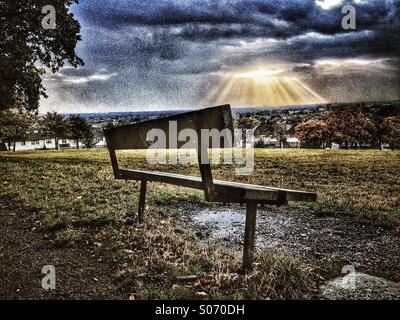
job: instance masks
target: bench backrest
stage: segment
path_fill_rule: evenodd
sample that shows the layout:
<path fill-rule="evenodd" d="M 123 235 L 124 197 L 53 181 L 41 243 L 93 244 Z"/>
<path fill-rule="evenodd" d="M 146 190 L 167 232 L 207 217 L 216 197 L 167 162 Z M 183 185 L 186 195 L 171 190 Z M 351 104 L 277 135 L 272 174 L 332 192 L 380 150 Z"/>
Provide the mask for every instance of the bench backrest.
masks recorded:
<path fill-rule="evenodd" d="M 225 129 L 229 129 L 233 134 L 233 123 L 230 105 L 224 105 L 175 115 L 171 116 L 108 129 L 105 130 L 105 135 L 110 155 L 115 177 L 119 179 L 119 169 L 117 160 L 115 150 L 140 149 L 147 149 L 152 145 L 153 141 L 147 141 L 149 131 L 153 129 L 160 129 L 166 134 L 166 148 L 181 148 L 187 145 L 186 141 L 178 141 L 175 139 L 170 145 L 169 135 L 178 133 L 185 129 L 190 129 L 195 131 L 199 139 L 197 146 L 206 145 L 201 143 L 201 130 L 206 129 L 210 130 L 217 129 L 220 133 Z M 214 194 L 213 182 L 210 164 L 207 157 L 207 161 L 201 158 L 201 154 L 205 154 L 207 150 L 198 150 L 199 165 L 206 199 L 211 200 Z M 206 144 L 209 148 L 231 147 L 233 142 L 232 135 L 230 140 L 220 139 L 218 144 L 214 140 L 212 146 L 208 140 Z M 170 132 L 172 129 L 177 132 Z"/>

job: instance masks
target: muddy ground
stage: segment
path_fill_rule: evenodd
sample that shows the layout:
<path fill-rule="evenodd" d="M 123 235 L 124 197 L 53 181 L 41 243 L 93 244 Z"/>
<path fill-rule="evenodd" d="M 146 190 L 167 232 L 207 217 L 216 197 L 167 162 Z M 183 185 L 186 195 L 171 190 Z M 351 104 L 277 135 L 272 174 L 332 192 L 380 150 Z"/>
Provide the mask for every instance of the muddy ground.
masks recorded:
<path fill-rule="evenodd" d="M 378 276 L 383 282 L 390 280 L 400 282 L 400 230 L 395 228 L 389 229 L 369 224 L 354 216 L 339 215 L 331 216 L 319 216 L 308 208 L 299 206 L 279 207 L 268 207 L 259 208 L 257 220 L 256 242 L 257 248 L 279 248 L 289 252 L 307 261 L 332 271 L 327 276 L 332 278 L 335 274 L 339 277 L 344 266 L 353 265 L 356 272 Z M 233 206 L 216 206 L 209 208 L 191 208 L 181 209 L 182 217 L 188 226 L 194 229 L 199 238 L 206 242 L 222 241 L 229 245 L 241 246 L 244 232 L 245 207 Z M 369 288 L 364 280 L 364 285 L 359 287 L 365 294 L 359 292 L 353 297 L 377 298 L 400 298 L 400 287 L 396 286 L 389 294 L 382 290 L 373 290 L 377 282 L 371 281 Z M 343 298 L 352 296 L 345 292 Z M 340 293 L 335 297 L 340 299 Z M 376 293 L 371 295 L 371 291 Z"/>
<path fill-rule="evenodd" d="M 40 222 L 34 219 L 35 213 L 24 210 L 0 209 L 0 299 L 117 299 L 122 297 L 113 282 L 113 276 L 115 272 L 110 264 L 103 262 L 104 259 L 95 255 L 91 246 L 85 244 L 74 246 L 59 245 L 53 241 L 54 237 L 46 233 L 41 227 Z M 42 285 L 42 280 L 45 275 L 41 273 L 44 265 L 53 265 L 56 269 L 56 290 L 43 290 Z"/>
<path fill-rule="evenodd" d="M 300 258 L 317 265 L 336 270 L 337 274 L 330 273 L 326 285 L 328 289 L 325 298 L 390 299 L 400 299 L 400 243 L 399 229 L 386 229 L 365 223 L 353 216 L 319 216 L 306 207 L 291 206 L 289 207 L 266 207 L 259 209 L 257 224 L 257 248 L 280 248 Z M 117 289 L 114 276 L 116 270 L 101 257 L 95 255 L 91 244 L 81 244 L 74 246 L 58 246 L 34 218 L 35 214 L 21 210 L 0 210 L 0 234 L 2 235 L 0 243 L 0 299 L 117 299 L 124 298 Z M 207 242 L 217 241 L 241 249 L 243 236 L 245 207 L 235 206 L 219 206 L 195 207 L 189 205 L 179 209 L 183 221 L 188 227 L 193 229 L 201 240 Z M 353 265 L 357 273 L 368 274 L 362 280 L 357 291 L 344 290 L 336 284 L 341 282 L 341 268 L 346 265 Z M 44 291 L 41 286 L 41 270 L 44 265 L 56 265 L 57 291 Z M 380 278 L 368 277 L 369 274 Z"/>

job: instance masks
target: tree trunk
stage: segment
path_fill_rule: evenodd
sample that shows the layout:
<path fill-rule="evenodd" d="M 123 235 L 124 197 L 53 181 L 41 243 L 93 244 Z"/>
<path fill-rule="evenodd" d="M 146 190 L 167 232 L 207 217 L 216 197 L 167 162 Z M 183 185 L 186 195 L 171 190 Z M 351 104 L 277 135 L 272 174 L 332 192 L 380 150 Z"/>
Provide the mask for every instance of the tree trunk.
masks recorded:
<path fill-rule="evenodd" d="M 57 136 L 55 139 L 55 149 L 58 150 L 59 150 L 59 140 Z"/>
<path fill-rule="evenodd" d="M 13 137 L 13 152 L 17 151 L 16 150 L 16 132 L 15 135 Z"/>
<path fill-rule="evenodd" d="M 79 139 L 76 139 L 76 149 L 79 149 Z"/>

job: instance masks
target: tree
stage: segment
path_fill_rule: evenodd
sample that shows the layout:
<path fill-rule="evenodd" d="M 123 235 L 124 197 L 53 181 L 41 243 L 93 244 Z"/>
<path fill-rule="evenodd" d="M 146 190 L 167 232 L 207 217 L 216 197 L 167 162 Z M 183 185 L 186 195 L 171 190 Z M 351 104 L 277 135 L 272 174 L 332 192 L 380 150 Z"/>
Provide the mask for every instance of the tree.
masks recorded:
<path fill-rule="evenodd" d="M 241 136 L 242 138 L 242 146 L 244 149 L 246 145 L 247 133 L 246 135 L 248 129 L 254 129 L 258 126 L 260 125 L 260 121 L 256 118 L 252 117 L 248 117 L 245 115 L 240 115 L 239 119 L 237 121 L 236 125 L 242 132 Z"/>
<path fill-rule="evenodd" d="M 335 142 L 339 144 L 344 144 L 346 148 L 352 146 L 356 147 L 362 144 L 371 142 L 371 132 L 373 129 L 373 122 L 362 112 L 361 108 L 349 106 L 347 107 L 338 107 L 330 110 L 324 119 L 331 133 L 330 142 Z"/>
<path fill-rule="evenodd" d="M 298 124 L 295 129 L 295 133 L 296 137 L 300 140 L 302 144 L 305 144 L 314 147 L 320 147 L 327 142 L 329 135 L 329 129 L 325 121 L 318 119 L 311 119 L 307 121 L 302 123 Z"/>
<path fill-rule="evenodd" d="M 383 122 L 383 127 L 385 127 L 385 132 L 386 132 L 382 139 L 384 143 L 389 143 L 390 147 L 392 150 L 396 147 L 400 147 L 400 117 L 393 116 L 391 117 L 386 117 Z"/>
<path fill-rule="evenodd" d="M 274 135 L 278 140 L 280 148 L 284 148 L 283 147 L 286 141 L 287 125 L 284 123 L 277 122 L 273 126 Z"/>
<path fill-rule="evenodd" d="M 0 2 L 0 110 L 11 108 L 16 104 L 17 98 L 21 107 L 27 111 L 34 111 L 38 110 L 40 96 L 47 97 L 42 82 L 41 76 L 46 72 L 46 68 L 55 73 L 68 61 L 73 66 L 83 65 L 83 61 L 75 53 L 76 44 L 81 38 L 79 34 L 80 26 L 69 10 L 70 6 L 78 1 L 75 0 L 9 0 Z M 54 29 L 43 28 L 42 21 L 46 15 L 42 13 L 42 8 L 47 5 L 52 5 L 55 9 L 56 25 Z"/>
<path fill-rule="evenodd" d="M 387 105 L 378 104 L 372 105 L 367 108 L 368 112 L 368 116 L 373 123 L 373 129 L 371 132 L 371 137 L 372 137 L 371 141 L 372 145 L 382 150 L 383 146 L 382 145 L 383 143 L 387 143 L 387 136 L 390 135 L 391 127 L 388 121 L 389 117 L 399 117 L 399 105 L 391 104 Z"/>
<path fill-rule="evenodd" d="M 253 129 L 259 125 L 260 125 L 260 120 L 254 117 L 249 117 L 240 115 L 239 119 L 237 121 L 237 127 L 243 130 L 248 129 Z"/>
<path fill-rule="evenodd" d="M 85 148 L 91 148 L 95 145 L 94 134 L 93 130 L 90 125 L 89 127 L 85 128 L 87 129 L 83 132 L 83 137 L 82 141 Z"/>
<path fill-rule="evenodd" d="M 16 109 L 11 110 L 6 110 L 0 111 L 0 141 L 4 141 L 8 143 L 9 147 L 12 143 L 12 149 L 15 153 L 16 149 L 16 141 L 18 138 L 22 138 L 26 137 L 28 129 L 38 120 L 36 114 L 27 113 Z"/>
<path fill-rule="evenodd" d="M 67 125 L 69 136 L 76 141 L 76 148 L 79 149 L 79 143 L 82 139 L 83 140 L 86 147 L 90 147 L 90 141 L 93 141 L 93 134 L 91 130 L 91 127 L 87 120 L 78 115 L 71 115 L 67 120 Z"/>
<path fill-rule="evenodd" d="M 41 120 L 41 125 L 45 134 L 50 136 L 54 138 L 55 140 L 55 147 L 57 151 L 59 148 L 59 138 L 63 137 L 66 135 L 67 127 L 66 122 L 63 115 L 59 114 L 56 112 L 51 112 L 53 113 L 48 112 L 45 117 Z"/>

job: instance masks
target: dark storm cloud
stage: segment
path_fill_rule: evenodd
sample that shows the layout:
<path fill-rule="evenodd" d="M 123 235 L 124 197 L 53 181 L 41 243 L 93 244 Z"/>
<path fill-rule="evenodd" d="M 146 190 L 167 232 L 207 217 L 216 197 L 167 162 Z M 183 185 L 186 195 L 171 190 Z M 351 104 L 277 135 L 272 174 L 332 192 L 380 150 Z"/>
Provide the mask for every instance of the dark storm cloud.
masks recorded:
<path fill-rule="evenodd" d="M 324 56 L 330 52 L 334 55 L 339 54 L 344 55 L 357 53 L 370 54 L 394 54 L 397 49 L 399 37 L 398 4 L 393 0 L 374 0 L 358 3 L 351 1 L 346 1 L 357 8 L 357 30 L 369 30 L 362 40 L 352 36 L 340 37 L 345 32 L 341 27 L 341 5 L 325 11 L 312 0 L 289 0 L 266 1 L 255 0 L 233 1 L 202 1 L 198 0 L 188 1 L 122 1 L 92 0 L 80 2 L 78 15 L 84 26 L 89 26 L 93 32 L 89 32 L 87 38 L 94 39 L 93 44 L 87 46 L 88 52 L 106 63 L 114 62 L 122 67 L 129 61 L 129 56 L 136 56 L 135 65 L 152 66 L 149 62 L 153 59 L 177 60 L 191 53 L 187 42 L 207 43 L 220 40 L 248 40 L 260 38 L 289 39 L 312 32 L 335 36 L 335 38 L 324 41 L 310 39 L 298 40 L 284 44 L 282 48 L 298 51 L 300 56 L 308 57 L 321 50 L 320 54 Z M 116 59 L 107 60 L 111 52 L 113 57 L 116 51 L 123 61 Z M 342 50 L 346 46 L 352 50 Z M 99 27 L 101 32 L 97 34 Z"/>
<path fill-rule="evenodd" d="M 314 61 L 327 58 L 370 57 L 383 57 L 392 58 L 399 55 L 400 32 L 399 11 L 400 1 L 394 0 L 344 1 L 340 4 L 325 10 L 313 0 L 245 0 L 239 1 L 175 0 L 139 1 L 82 0 L 73 10 L 81 24 L 83 40 L 78 50 L 86 62 L 86 67 L 80 71 L 68 68 L 63 76 L 75 77 L 68 83 L 61 77 L 52 80 L 52 87 L 62 101 L 71 101 L 73 105 L 80 103 L 118 105 L 122 108 L 146 105 L 196 103 L 212 84 L 218 71 L 264 61 L 290 63 L 294 73 L 315 74 Z M 349 31 L 341 29 L 341 9 L 344 4 L 353 4 L 357 12 L 357 30 Z M 385 62 L 394 70 L 398 65 L 390 59 Z M 78 77 L 83 79 L 80 86 Z M 75 97 L 72 87 L 76 87 Z M 115 102 L 117 94 L 119 101 Z"/>
<path fill-rule="evenodd" d="M 145 1 L 122 1 L 93 0 L 89 1 L 82 1 L 80 10 L 87 23 L 111 29 L 118 29 L 133 25 L 162 26 L 182 26 L 192 31 L 190 35 L 192 39 L 208 37 L 215 38 L 215 29 L 211 26 L 221 27 L 227 30 L 231 29 L 232 34 L 237 33 L 238 37 L 246 35 L 245 29 L 248 29 L 248 36 L 260 36 L 273 35 L 277 37 L 288 37 L 310 31 L 332 34 L 341 32 L 342 6 L 337 6 L 327 10 L 323 9 L 312 0 L 277 0 L 273 1 L 257 0 L 229 1 L 215 1 L 199 0 L 187 1 L 183 0 Z M 357 19 L 358 27 L 362 29 L 376 27 L 383 23 L 390 22 L 395 18 L 397 7 L 396 0 L 374 0 L 358 3 L 353 0 L 345 2 L 355 6 L 357 10 Z M 198 35 L 193 31 L 199 30 Z M 211 29 L 210 33 L 204 32 Z"/>

